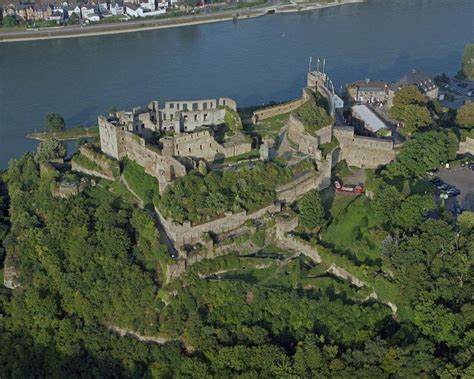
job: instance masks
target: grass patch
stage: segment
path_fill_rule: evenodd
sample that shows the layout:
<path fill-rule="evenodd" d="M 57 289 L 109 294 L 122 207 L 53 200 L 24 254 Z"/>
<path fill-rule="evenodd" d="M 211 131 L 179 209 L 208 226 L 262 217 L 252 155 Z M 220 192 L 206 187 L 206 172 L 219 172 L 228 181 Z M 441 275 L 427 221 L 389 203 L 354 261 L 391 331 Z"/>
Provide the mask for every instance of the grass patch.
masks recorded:
<path fill-rule="evenodd" d="M 348 166 L 346 161 L 344 160 L 337 162 L 335 169 L 335 176 L 341 178 L 343 178 L 352 174 L 352 172 L 350 168 Z"/>
<path fill-rule="evenodd" d="M 355 200 L 354 196 L 345 195 L 341 195 L 335 192 L 334 188 L 329 188 L 321 192 L 322 203 L 327 213 L 330 213 L 331 219 L 335 219 L 343 209 L 347 208 L 351 202 Z"/>
<path fill-rule="evenodd" d="M 336 137 L 333 136 L 331 140 L 331 142 L 319 145 L 319 149 L 320 149 L 324 158 L 336 147 L 339 145 L 339 142 Z"/>
<path fill-rule="evenodd" d="M 81 154 L 77 154 L 72 158 L 72 162 L 73 162 L 84 168 L 92 171 L 96 171 L 100 173 L 102 172 L 102 168 L 97 164 L 83 155 Z"/>
<path fill-rule="evenodd" d="M 247 125 L 245 128 L 245 133 L 253 135 L 257 135 L 263 138 L 268 135 L 273 137 L 273 138 L 277 137 L 279 133 L 283 126 L 285 126 L 289 119 L 290 112 L 275 116 L 262 120 L 256 125 L 255 124 Z"/>
<path fill-rule="evenodd" d="M 153 177 L 145 173 L 145 169 L 134 162 L 125 158 L 124 162 L 124 166 L 123 175 L 128 184 L 132 189 L 142 200 L 146 206 L 152 204 L 154 197 L 159 195 L 159 188 L 157 180 Z"/>
<path fill-rule="evenodd" d="M 68 128 L 62 131 L 50 132 L 43 132 L 31 133 L 27 134 L 28 138 L 39 140 L 53 139 L 62 140 L 73 140 L 81 138 L 95 138 L 99 137 L 99 130 L 98 126 L 89 127 L 77 126 L 79 127 Z"/>
<path fill-rule="evenodd" d="M 219 158 L 214 160 L 214 163 L 234 163 L 238 162 L 242 160 L 252 159 L 259 158 L 260 156 L 259 150 L 253 148 L 250 152 L 238 155 L 231 157 L 223 158 Z"/>
<path fill-rule="evenodd" d="M 380 264 L 380 246 L 382 237 L 379 233 L 377 224 L 375 220 L 375 214 L 369 199 L 364 196 L 360 196 L 356 198 L 340 199 L 343 197 L 347 198 L 349 196 L 339 195 L 336 194 L 333 204 L 334 210 L 330 209 L 333 220 L 321 237 L 324 242 L 330 244 L 337 251 L 352 255 L 359 261 L 371 264 Z"/>

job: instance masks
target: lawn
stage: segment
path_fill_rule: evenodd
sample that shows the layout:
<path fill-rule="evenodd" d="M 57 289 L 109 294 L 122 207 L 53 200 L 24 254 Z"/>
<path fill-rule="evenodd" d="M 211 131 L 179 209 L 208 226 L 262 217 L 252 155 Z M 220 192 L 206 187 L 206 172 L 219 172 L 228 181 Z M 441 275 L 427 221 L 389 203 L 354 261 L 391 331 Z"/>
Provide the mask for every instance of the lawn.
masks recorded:
<path fill-rule="evenodd" d="M 79 126 L 77 127 L 67 128 L 61 131 L 51 132 L 36 132 L 27 134 L 28 138 L 39 140 L 44 140 L 53 138 L 64 141 L 67 140 L 73 140 L 81 138 L 95 138 L 99 136 L 99 128 L 96 126 L 87 127 Z"/>
<path fill-rule="evenodd" d="M 349 204 L 355 200 L 354 196 L 348 195 L 342 195 L 335 192 L 334 188 L 330 187 L 330 188 L 326 189 L 321 192 L 321 199 L 326 212 L 331 215 L 331 219 L 335 219 L 343 209 L 345 209 Z"/>
<path fill-rule="evenodd" d="M 321 240 L 330 246 L 334 251 L 347 256 L 351 259 L 370 265 L 375 264 L 380 266 L 380 245 L 383 237 L 378 230 L 378 226 L 375 221 L 375 215 L 369 199 L 364 196 L 354 197 L 347 195 L 336 194 L 331 206 L 330 212 L 332 216 L 332 221 L 326 231 L 321 234 Z"/>
<path fill-rule="evenodd" d="M 250 152 L 238 155 L 231 157 L 223 158 L 219 158 L 214 160 L 214 163 L 235 163 L 244 160 L 259 158 L 260 154 L 258 149 L 252 149 Z"/>
<path fill-rule="evenodd" d="M 159 189 L 157 180 L 153 177 L 145 173 L 144 168 L 140 166 L 136 163 L 130 160 L 126 159 L 124 161 L 124 166 L 123 175 L 128 184 L 131 188 L 143 201 L 145 205 L 149 205 L 153 203 L 153 198 L 157 195 L 159 195 Z"/>
<path fill-rule="evenodd" d="M 287 122 L 289 118 L 290 112 L 272 117 L 262 120 L 256 125 L 255 124 L 247 125 L 245 128 L 246 133 L 263 137 L 268 135 L 273 137 L 273 138 L 277 137 L 281 129 Z"/>

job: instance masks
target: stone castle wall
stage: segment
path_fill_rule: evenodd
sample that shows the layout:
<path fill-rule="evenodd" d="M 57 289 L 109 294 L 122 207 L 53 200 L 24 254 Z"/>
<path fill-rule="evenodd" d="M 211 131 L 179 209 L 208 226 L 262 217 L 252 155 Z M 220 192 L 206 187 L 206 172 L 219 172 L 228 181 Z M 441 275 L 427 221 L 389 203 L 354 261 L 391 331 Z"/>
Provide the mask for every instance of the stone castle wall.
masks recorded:
<path fill-rule="evenodd" d="M 125 132 L 125 141 L 127 157 L 135 162 L 144 168 L 146 173 L 157 178 L 158 181 L 162 186 L 165 182 L 169 182 L 186 175 L 186 168 L 179 162 L 171 156 L 165 156 L 157 149 L 147 146 L 144 139 L 130 132 Z"/>
<path fill-rule="evenodd" d="M 97 152 L 87 145 L 84 145 L 79 148 L 80 154 L 88 159 L 93 162 L 101 168 L 101 172 L 107 177 L 113 178 L 118 176 L 120 172 L 120 167 L 119 162 L 108 157 L 102 154 Z"/>
<path fill-rule="evenodd" d="M 125 127 L 118 127 L 108 122 L 106 118 L 102 116 L 98 116 L 98 122 L 100 134 L 100 138 L 101 150 L 106 154 L 120 161 L 124 156 L 124 131 Z"/>
<path fill-rule="evenodd" d="M 321 159 L 321 154 L 318 148 L 320 144 L 330 143 L 331 141 L 333 133 L 332 128 L 332 123 L 316 131 L 314 136 L 306 132 L 303 124 L 296 114 L 292 113 L 289 118 L 288 127 L 288 136 L 292 142 L 298 145 L 298 151 L 311 156 Z"/>
<path fill-rule="evenodd" d="M 267 213 L 275 214 L 281 211 L 281 205 L 277 202 L 252 213 L 248 213 L 244 211 L 237 213 L 226 212 L 224 217 L 205 223 L 192 226 L 190 222 L 186 221 L 182 224 L 177 223 L 167 219 L 155 208 L 156 214 L 168 237 L 173 243 L 176 248 L 182 247 L 187 244 L 195 244 L 202 241 L 202 236 L 207 232 L 222 233 L 234 229 L 247 222 L 245 221 L 259 219 Z"/>
<path fill-rule="evenodd" d="M 328 172 L 327 167 L 331 167 L 329 162 L 323 166 L 323 170 L 318 173 L 313 171 L 306 174 L 283 186 L 276 189 L 277 195 L 278 203 L 272 204 L 257 211 L 249 214 L 244 211 L 237 213 L 232 213 L 228 212 L 221 218 L 205 223 L 193 225 L 187 220 L 182 224 L 177 223 L 167 219 L 155 208 L 159 221 L 163 227 L 168 237 L 177 248 L 187 244 L 195 244 L 202 241 L 202 236 L 207 232 L 223 233 L 237 228 L 249 220 L 254 220 L 260 218 L 267 213 L 273 214 L 281 212 L 281 202 L 291 203 L 297 200 L 307 192 L 314 189 L 323 189 L 330 185 L 330 168 Z"/>
<path fill-rule="evenodd" d="M 172 155 L 180 156 L 187 157 L 185 156 L 200 158 L 211 161 L 218 158 L 231 157 L 242 154 L 247 153 L 251 151 L 251 143 L 241 142 L 243 143 L 226 143 L 222 145 L 215 141 L 214 137 L 206 130 L 202 131 L 175 136 L 172 148 L 167 147 L 166 151 L 172 151 Z M 170 146 L 171 140 L 165 145 Z"/>
<path fill-rule="evenodd" d="M 291 203 L 297 200 L 307 192 L 318 188 L 320 183 L 321 179 L 320 175 L 314 171 L 312 171 L 303 175 L 295 180 L 285 185 L 281 186 L 276 190 L 277 194 L 277 198 L 281 201 L 287 203 Z"/>
<path fill-rule="evenodd" d="M 371 168 L 376 168 L 381 165 L 388 164 L 395 158 L 396 152 L 393 141 L 389 139 L 376 138 L 359 136 L 355 135 L 353 127 L 338 127 L 334 127 L 334 135 L 338 140 L 340 144 L 340 152 L 338 160 L 346 160 L 347 164 L 353 166 Z"/>
<path fill-rule="evenodd" d="M 252 121 L 255 124 L 262 120 L 282 114 L 288 113 L 293 111 L 305 103 L 309 99 L 309 95 L 306 89 L 303 89 L 302 97 L 285 103 L 270 107 L 259 110 L 253 112 Z"/>
<path fill-rule="evenodd" d="M 224 123 L 226 111 L 223 107 L 218 109 L 206 110 L 199 110 L 182 112 L 183 123 L 183 127 L 185 132 L 193 131 L 197 128 L 201 127 L 204 125 L 218 125 Z"/>
<path fill-rule="evenodd" d="M 73 160 L 71 162 L 71 170 L 74 171 L 82 173 L 86 175 L 98 177 L 106 179 L 112 181 L 115 179 L 113 176 L 107 175 L 101 172 L 93 170 L 88 169 L 79 165 Z"/>

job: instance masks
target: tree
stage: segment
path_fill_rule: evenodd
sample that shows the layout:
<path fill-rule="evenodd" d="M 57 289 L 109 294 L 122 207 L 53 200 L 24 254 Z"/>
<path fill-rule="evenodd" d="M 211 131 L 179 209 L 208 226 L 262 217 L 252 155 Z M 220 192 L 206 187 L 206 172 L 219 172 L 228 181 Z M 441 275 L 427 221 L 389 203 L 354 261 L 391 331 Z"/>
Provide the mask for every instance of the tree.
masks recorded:
<path fill-rule="evenodd" d="M 304 195 L 302 199 L 299 201 L 298 205 L 300 213 L 299 214 L 299 220 L 302 226 L 308 229 L 313 229 L 319 226 L 320 228 L 324 223 L 324 218 L 325 214 L 324 209 L 322 205 L 320 196 L 318 191 L 312 190 Z"/>
<path fill-rule="evenodd" d="M 399 207 L 401 202 L 401 196 L 397 189 L 392 186 L 386 185 L 379 190 L 375 192 L 373 203 L 374 210 L 378 221 L 384 225 L 388 225 L 392 225 L 395 212 Z"/>
<path fill-rule="evenodd" d="M 14 16 L 8 15 L 3 18 L 3 25 L 6 27 L 12 27 L 17 25 L 18 23 L 18 22 Z"/>
<path fill-rule="evenodd" d="M 457 112 L 456 119 L 456 123 L 460 126 L 467 129 L 471 129 L 474 128 L 474 102 L 467 102 L 467 103 L 460 107 Z"/>
<path fill-rule="evenodd" d="M 407 86 L 403 86 L 400 90 L 395 93 L 393 102 L 393 106 L 391 112 L 396 114 L 397 110 L 406 106 L 410 104 L 414 104 L 418 105 L 423 106 L 427 104 L 427 100 L 415 85 L 409 85 Z"/>
<path fill-rule="evenodd" d="M 471 232 L 474 228 L 474 212 L 470 212 L 466 211 L 459 216 L 458 220 L 461 230 L 462 230 L 466 232 Z"/>
<path fill-rule="evenodd" d="M 70 24 L 74 24 L 79 22 L 79 17 L 75 12 L 71 12 L 67 21 Z"/>
<path fill-rule="evenodd" d="M 35 154 L 35 162 L 42 162 L 65 157 L 67 152 L 66 147 L 63 143 L 55 139 L 49 139 L 41 142 L 38 146 L 37 150 Z"/>
<path fill-rule="evenodd" d="M 316 104 L 311 100 L 301 106 L 298 112 L 298 115 L 301 119 L 305 128 L 309 133 L 313 133 L 323 127 L 329 125 L 332 121 L 332 119 L 325 108 Z"/>
<path fill-rule="evenodd" d="M 408 178 L 417 176 L 428 170 L 438 167 L 441 162 L 446 162 L 455 158 L 459 143 L 455 133 L 449 130 L 439 130 L 437 131 L 431 131 L 423 133 L 416 133 L 414 137 L 404 143 L 394 162 L 389 165 L 387 173 L 390 178 L 401 177 Z"/>
<path fill-rule="evenodd" d="M 395 213 L 395 223 L 402 228 L 408 230 L 413 230 L 417 227 L 422 223 L 423 216 L 427 214 L 427 212 L 435 207 L 435 203 L 430 195 L 423 196 L 421 195 L 414 195 L 409 197 L 404 201 L 399 209 Z"/>
<path fill-rule="evenodd" d="M 422 127 L 429 125 L 431 122 L 431 116 L 426 106 L 427 104 L 427 100 L 421 93 L 416 86 L 412 85 L 402 87 L 394 96 L 393 105 L 390 111 L 391 115 L 398 121 L 402 122 L 404 125 L 403 133 L 410 135 Z"/>
<path fill-rule="evenodd" d="M 65 122 L 63 118 L 57 113 L 50 113 L 52 114 L 47 114 L 45 118 L 45 127 L 48 131 L 53 132 L 60 131 L 65 129 Z"/>
<path fill-rule="evenodd" d="M 474 43 L 470 43 L 465 46 L 463 57 L 462 67 L 462 71 L 465 77 L 471 80 L 474 80 Z"/>

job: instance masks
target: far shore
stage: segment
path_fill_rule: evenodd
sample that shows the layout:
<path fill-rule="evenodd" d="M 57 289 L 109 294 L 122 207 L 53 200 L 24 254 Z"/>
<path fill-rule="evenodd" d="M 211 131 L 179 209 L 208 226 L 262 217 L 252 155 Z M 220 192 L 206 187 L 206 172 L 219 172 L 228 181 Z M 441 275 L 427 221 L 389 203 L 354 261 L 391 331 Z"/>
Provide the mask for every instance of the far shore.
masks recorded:
<path fill-rule="evenodd" d="M 185 16 L 166 19 L 143 19 L 119 23 L 101 24 L 85 26 L 86 27 L 74 26 L 59 28 L 47 28 L 36 31 L 28 31 L 2 32 L 0 28 L 0 42 L 16 42 L 65 38 L 74 38 L 135 32 L 202 24 L 236 20 L 236 15 L 238 15 L 237 20 L 259 17 L 269 15 L 281 13 L 290 13 L 307 11 L 355 3 L 363 2 L 365 0 L 342 0 L 339 2 L 335 1 L 327 4 L 316 4 L 281 5 L 232 10 L 224 12 L 208 15 Z"/>

